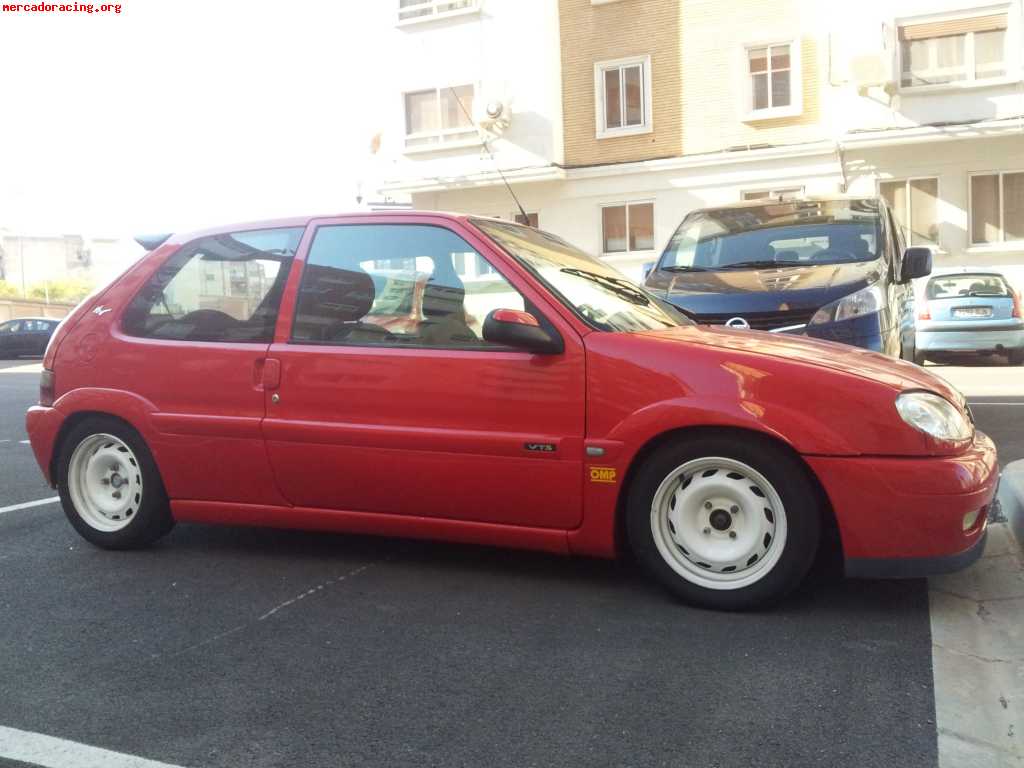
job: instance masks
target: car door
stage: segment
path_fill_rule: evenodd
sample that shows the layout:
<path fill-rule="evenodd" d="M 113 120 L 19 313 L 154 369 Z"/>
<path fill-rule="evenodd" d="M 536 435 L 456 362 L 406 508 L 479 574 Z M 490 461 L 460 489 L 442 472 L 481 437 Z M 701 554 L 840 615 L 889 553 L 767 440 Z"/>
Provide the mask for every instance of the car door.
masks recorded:
<path fill-rule="evenodd" d="M 133 295 L 114 331 L 115 343 L 98 351 L 94 366 L 96 379 L 112 390 L 127 390 L 156 410 L 146 416 L 154 432 L 152 447 L 171 498 L 201 501 L 283 503 L 272 479 L 259 424 L 266 412 L 262 386 L 263 368 L 288 274 L 303 226 L 214 234 L 183 245 L 164 262 Z M 117 315 L 116 299 L 107 298 Z"/>
<path fill-rule="evenodd" d="M 553 311 L 547 299 L 487 240 L 455 219 L 389 218 L 321 220 L 309 234 L 301 278 L 294 274 L 269 360 L 280 367 L 280 385 L 271 396 L 263 429 L 277 482 L 288 501 L 300 507 L 418 516 L 556 529 L 573 529 L 581 521 L 582 445 L 584 430 L 584 352 L 580 337 Z M 537 355 L 482 341 L 481 326 L 486 314 L 495 308 L 526 309 L 565 339 L 563 354 Z"/>
<path fill-rule="evenodd" d="M 48 323 L 44 320 L 27 320 L 25 323 L 25 341 L 22 354 L 37 355 L 41 355 L 45 350 L 45 346 L 48 335 L 47 333 Z"/>
<path fill-rule="evenodd" d="M 21 354 L 20 350 L 23 342 L 22 333 L 24 321 L 20 320 L 13 320 L 0 325 L 0 355 L 7 357 L 14 357 Z"/>

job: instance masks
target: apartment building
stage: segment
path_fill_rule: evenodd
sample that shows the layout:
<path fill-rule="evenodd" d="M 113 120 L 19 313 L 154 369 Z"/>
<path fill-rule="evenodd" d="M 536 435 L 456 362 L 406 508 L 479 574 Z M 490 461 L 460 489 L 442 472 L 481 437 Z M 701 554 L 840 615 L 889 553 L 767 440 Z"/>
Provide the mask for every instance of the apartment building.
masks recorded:
<path fill-rule="evenodd" d="M 0 279 L 22 291 L 36 287 L 45 289 L 46 283 L 64 280 L 77 280 L 96 286 L 101 286 L 119 274 L 140 255 L 138 247 L 115 238 L 14 232 L 0 227 Z"/>
<path fill-rule="evenodd" d="M 844 192 L 884 196 L 894 206 L 914 242 L 934 247 L 937 265 L 1003 266 L 1024 264 L 1024 86 L 1022 67 L 1024 0 L 980 4 L 967 0 L 864 0 L 856 4 L 780 0 L 400 0 L 386 11 L 399 64 L 394 70 L 395 113 L 388 121 L 383 189 L 410 194 L 415 207 L 514 217 L 519 213 L 504 184 L 509 183 L 532 221 L 603 257 L 637 280 L 658 254 L 683 216 L 694 208 L 759 197 Z"/>

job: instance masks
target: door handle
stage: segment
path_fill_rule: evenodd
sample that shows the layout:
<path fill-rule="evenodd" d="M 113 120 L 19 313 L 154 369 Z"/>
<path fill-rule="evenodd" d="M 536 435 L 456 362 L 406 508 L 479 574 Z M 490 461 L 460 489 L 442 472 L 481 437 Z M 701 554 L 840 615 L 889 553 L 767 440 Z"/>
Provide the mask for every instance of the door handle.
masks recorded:
<path fill-rule="evenodd" d="M 281 372 L 280 360 L 273 358 L 266 358 L 255 362 L 255 371 L 258 388 L 264 390 L 275 390 L 280 386 Z"/>

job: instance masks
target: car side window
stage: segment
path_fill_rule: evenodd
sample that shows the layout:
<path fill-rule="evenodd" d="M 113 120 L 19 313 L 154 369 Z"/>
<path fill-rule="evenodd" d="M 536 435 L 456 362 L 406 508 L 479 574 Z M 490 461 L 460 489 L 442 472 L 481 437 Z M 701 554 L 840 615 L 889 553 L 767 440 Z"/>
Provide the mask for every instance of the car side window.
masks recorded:
<path fill-rule="evenodd" d="M 304 228 L 292 227 L 212 235 L 184 246 L 164 263 L 135 297 L 125 314 L 123 328 L 127 334 L 148 338 L 214 342 L 252 342 L 267 343 L 271 342 L 286 279 Z"/>
<path fill-rule="evenodd" d="M 478 349 L 496 346 L 483 340 L 482 327 L 488 312 L 500 308 L 524 310 L 524 299 L 485 258 L 454 232 L 440 226 L 407 224 L 353 224 L 321 227 L 313 240 L 301 282 L 292 337 L 295 342 Z"/>
<path fill-rule="evenodd" d="M 0 333 L 14 333 L 19 331 L 21 326 L 21 321 L 10 321 L 1 325 L 0 326 Z"/>

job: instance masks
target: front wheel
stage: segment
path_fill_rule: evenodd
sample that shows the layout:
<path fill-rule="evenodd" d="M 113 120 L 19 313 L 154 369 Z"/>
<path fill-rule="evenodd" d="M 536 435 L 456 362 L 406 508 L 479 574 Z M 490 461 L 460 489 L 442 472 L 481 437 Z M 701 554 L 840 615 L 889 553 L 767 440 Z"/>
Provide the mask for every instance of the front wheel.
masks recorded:
<path fill-rule="evenodd" d="M 74 427 L 63 441 L 58 461 L 58 489 L 65 514 L 81 536 L 97 546 L 113 549 L 125 549 L 148 545 L 170 531 L 174 524 L 167 497 L 156 465 L 144 441 L 136 431 L 119 420 L 107 417 L 90 417 Z"/>
<path fill-rule="evenodd" d="M 746 438 L 718 437 L 684 440 L 661 448 L 648 458 L 631 485 L 627 503 L 628 527 L 631 546 L 643 565 L 677 596 L 692 604 L 730 610 L 764 607 L 784 597 L 802 580 L 814 560 L 820 535 L 819 495 L 798 458 L 765 439 L 753 436 Z"/>

